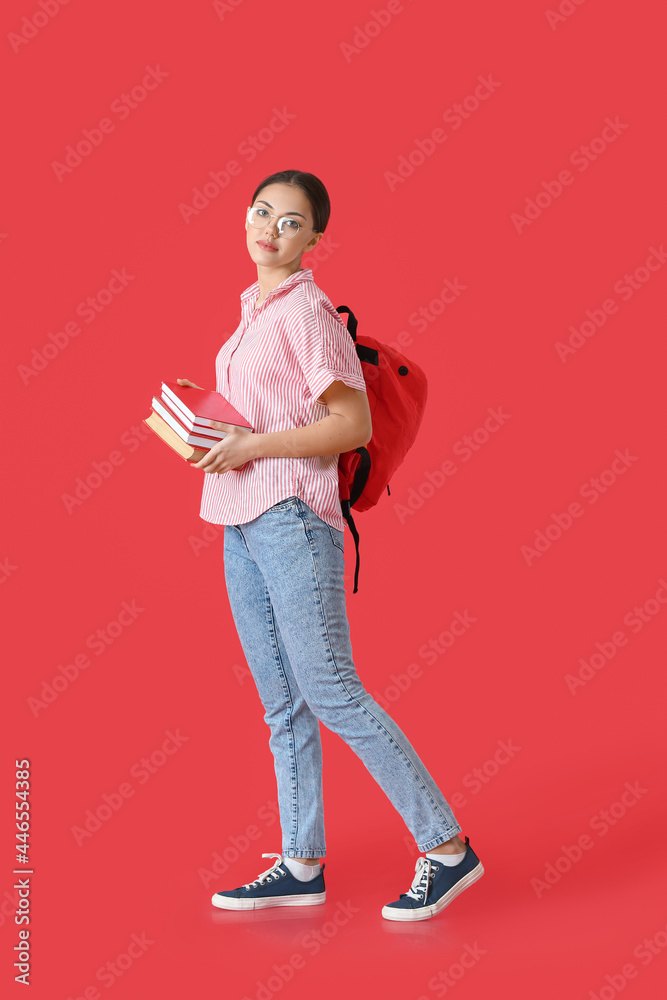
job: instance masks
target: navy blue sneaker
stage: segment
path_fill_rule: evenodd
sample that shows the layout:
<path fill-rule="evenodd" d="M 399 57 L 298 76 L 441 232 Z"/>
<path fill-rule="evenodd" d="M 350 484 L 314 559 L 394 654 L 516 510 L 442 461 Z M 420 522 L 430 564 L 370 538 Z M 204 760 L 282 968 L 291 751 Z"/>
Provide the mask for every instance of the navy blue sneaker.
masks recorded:
<path fill-rule="evenodd" d="M 470 846 L 468 836 L 465 840 L 467 850 L 463 860 L 456 866 L 447 866 L 424 856 L 418 858 L 415 867 L 416 873 L 411 886 L 407 893 L 402 893 L 398 900 L 384 906 L 380 914 L 388 920 L 422 920 L 430 918 L 446 907 L 452 900 L 484 874 L 484 869 L 478 857 Z"/>
<path fill-rule="evenodd" d="M 284 864 L 282 855 L 277 853 L 264 853 L 262 857 L 273 857 L 278 859 L 275 864 L 259 875 L 257 879 L 236 889 L 216 892 L 212 897 L 213 906 L 235 910 L 247 910 L 275 906 L 315 905 L 325 902 L 324 863 L 322 863 L 320 873 L 308 883 L 295 878 Z"/>

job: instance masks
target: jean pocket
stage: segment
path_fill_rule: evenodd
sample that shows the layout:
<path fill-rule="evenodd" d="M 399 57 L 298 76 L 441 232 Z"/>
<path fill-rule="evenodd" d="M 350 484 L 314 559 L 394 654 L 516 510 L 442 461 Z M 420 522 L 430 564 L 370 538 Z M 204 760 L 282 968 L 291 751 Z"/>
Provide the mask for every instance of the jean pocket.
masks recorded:
<path fill-rule="evenodd" d="M 289 498 L 279 502 L 268 508 L 267 512 L 272 511 L 279 511 L 286 510 L 291 508 L 296 505 L 297 499 L 296 495 Z"/>
<path fill-rule="evenodd" d="M 330 532 L 333 544 L 338 547 L 342 551 L 344 551 L 344 531 L 338 529 L 329 524 L 327 524 Z"/>

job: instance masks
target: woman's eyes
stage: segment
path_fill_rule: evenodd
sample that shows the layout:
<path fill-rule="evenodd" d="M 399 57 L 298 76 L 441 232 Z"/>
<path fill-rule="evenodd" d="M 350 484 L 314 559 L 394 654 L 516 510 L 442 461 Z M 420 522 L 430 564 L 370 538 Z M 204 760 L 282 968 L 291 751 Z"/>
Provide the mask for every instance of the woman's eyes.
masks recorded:
<path fill-rule="evenodd" d="M 287 224 L 290 228 L 297 229 L 299 228 L 299 224 L 296 220 L 290 219 L 283 217 L 282 221 Z M 256 208 L 255 211 L 260 217 L 270 217 L 270 214 L 267 209 L 261 208 Z"/>

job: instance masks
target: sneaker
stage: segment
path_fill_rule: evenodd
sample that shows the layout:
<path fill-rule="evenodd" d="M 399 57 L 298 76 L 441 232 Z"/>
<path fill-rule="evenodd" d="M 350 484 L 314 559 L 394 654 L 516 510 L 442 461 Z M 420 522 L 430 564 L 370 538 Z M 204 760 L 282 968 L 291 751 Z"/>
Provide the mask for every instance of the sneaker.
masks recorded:
<path fill-rule="evenodd" d="M 465 840 L 467 850 L 463 859 L 458 865 L 448 866 L 423 856 L 418 858 L 415 867 L 416 872 L 411 886 L 407 893 L 401 893 L 399 899 L 384 906 L 381 913 L 384 918 L 391 920 L 422 920 L 430 918 L 446 907 L 452 900 L 484 874 L 484 869 L 478 857 L 470 846 L 468 836 Z"/>
<path fill-rule="evenodd" d="M 213 906 L 235 910 L 247 910 L 275 906 L 315 905 L 325 902 L 326 895 L 323 872 L 326 865 L 322 863 L 319 875 L 307 883 L 294 877 L 284 864 L 282 854 L 266 853 L 262 857 L 273 857 L 278 859 L 273 865 L 252 882 L 232 890 L 216 892 L 212 897 Z"/>

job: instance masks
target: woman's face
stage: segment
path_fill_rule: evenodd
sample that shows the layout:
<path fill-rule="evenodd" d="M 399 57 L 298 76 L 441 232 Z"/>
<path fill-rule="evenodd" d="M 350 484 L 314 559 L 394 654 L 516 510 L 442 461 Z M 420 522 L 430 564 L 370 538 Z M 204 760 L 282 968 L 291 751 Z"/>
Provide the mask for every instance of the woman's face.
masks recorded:
<path fill-rule="evenodd" d="M 323 234 L 313 232 L 313 215 L 310 201 L 299 187 L 281 183 L 266 185 L 259 193 L 252 206 L 262 209 L 261 216 L 265 217 L 262 228 L 254 228 L 246 219 L 247 247 L 252 260 L 259 266 L 270 268 L 283 268 L 294 262 L 298 263 L 303 252 L 314 248 Z M 283 216 L 296 220 L 302 228 L 291 238 L 278 235 L 278 219 Z M 266 244 L 276 249 L 267 249 Z"/>

